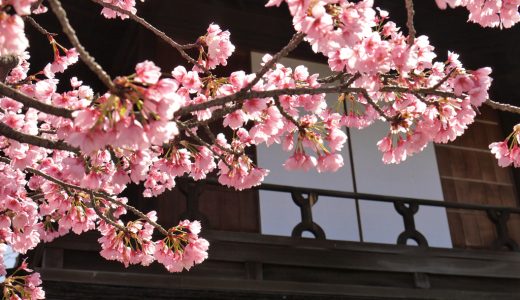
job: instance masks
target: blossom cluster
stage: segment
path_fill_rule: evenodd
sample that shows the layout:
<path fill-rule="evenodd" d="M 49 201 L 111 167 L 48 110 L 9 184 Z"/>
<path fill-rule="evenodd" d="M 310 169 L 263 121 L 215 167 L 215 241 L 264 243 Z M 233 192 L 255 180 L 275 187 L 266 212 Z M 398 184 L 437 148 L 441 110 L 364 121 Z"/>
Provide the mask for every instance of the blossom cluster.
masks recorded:
<path fill-rule="evenodd" d="M 217 24 L 211 24 L 207 30 L 207 34 L 198 40 L 207 47 L 207 53 L 203 52 L 201 53 L 199 63 L 209 69 L 214 69 L 217 65 L 227 66 L 227 60 L 235 50 L 235 46 L 230 42 L 230 35 L 229 31 L 222 31 Z M 205 57 L 205 60 L 202 58 Z"/>
<path fill-rule="evenodd" d="M 205 239 L 198 237 L 201 227 L 199 221 L 191 222 L 187 220 L 182 221 L 176 226 L 168 230 L 167 236 L 163 239 L 158 241 L 152 241 L 152 234 L 154 230 L 153 225 L 142 220 L 128 222 L 125 226 L 120 220 L 117 227 L 105 222 L 101 222 L 99 229 L 102 235 L 99 241 L 102 247 L 101 254 L 105 259 L 120 261 L 126 266 L 133 264 L 139 264 L 147 266 L 156 261 L 164 265 L 167 270 L 171 272 L 180 272 L 184 269 L 188 270 L 196 264 L 199 264 L 208 257 L 207 251 L 210 244 Z M 154 222 L 157 220 L 154 211 L 147 213 L 148 219 Z"/>
<path fill-rule="evenodd" d="M 134 7 L 136 6 L 136 1 L 134 0 L 103 0 L 103 2 L 120 8 L 134 15 L 137 11 L 138 10 Z M 124 20 L 128 18 L 128 15 L 121 13 L 106 7 L 104 7 L 101 12 L 101 13 L 105 18 L 112 19 L 118 17 Z M 142 3 L 145 0 L 141 0 Z"/>
<path fill-rule="evenodd" d="M 466 7 L 469 11 L 469 21 L 480 24 L 485 27 L 500 27 L 509 28 L 511 27 L 520 21 L 520 15 L 518 10 L 520 5 L 520 0 L 435 0 L 440 9 L 446 9 L 448 5 L 452 8 L 457 7 Z"/>
<path fill-rule="evenodd" d="M 2 293 L 3 299 L 16 300 L 32 300 L 45 299 L 45 293 L 40 286 L 42 282 L 40 276 L 40 274 L 36 273 L 27 274 L 29 272 L 34 272 L 30 269 L 29 269 L 27 264 L 24 260 L 20 266 L 10 275 L 6 278 L 2 284 Z M 22 275 L 21 273 L 25 273 L 26 275 Z"/>
<path fill-rule="evenodd" d="M 320 52 L 328 57 L 329 67 L 334 71 L 360 75 L 352 84 L 352 88 L 366 89 L 366 93 L 345 95 L 341 100 L 350 102 L 351 111 L 344 115 L 339 125 L 362 127 L 369 125 L 374 119 L 384 117 L 390 124 L 389 134 L 377 143 L 383 154 L 383 161 L 387 163 L 396 163 L 420 151 L 431 141 L 446 143 L 461 135 L 475 117 L 474 108 L 480 106 L 488 97 L 488 91 L 491 81 L 489 68 L 483 68 L 476 71 L 468 71 L 463 68 L 456 54 L 450 52 L 445 63 L 433 61 L 436 55 L 426 36 L 418 36 L 410 45 L 408 39 L 393 22 L 387 20 L 388 12 L 374 9 L 372 0 L 364 0 L 356 3 L 345 1 L 315 1 L 309 2 L 287 1 L 291 13 L 295 29 L 306 34 L 306 38 L 316 52 Z M 303 156 L 297 151 L 294 158 L 307 165 L 315 165 L 315 160 Z M 279 5 L 282 1 L 272 0 L 267 5 Z M 375 113 L 373 103 L 381 110 Z"/>
<path fill-rule="evenodd" d="M 511 165 L 515 167 L 520 167 L 520 124 L 517 124 L 514 128 L 512 133 L 503 141 L 499 142 L 495 142 L 489 145 L 490 150 L 495 156 L 498 161 L 498 165 L 502 167 L 507 167 Z"/>

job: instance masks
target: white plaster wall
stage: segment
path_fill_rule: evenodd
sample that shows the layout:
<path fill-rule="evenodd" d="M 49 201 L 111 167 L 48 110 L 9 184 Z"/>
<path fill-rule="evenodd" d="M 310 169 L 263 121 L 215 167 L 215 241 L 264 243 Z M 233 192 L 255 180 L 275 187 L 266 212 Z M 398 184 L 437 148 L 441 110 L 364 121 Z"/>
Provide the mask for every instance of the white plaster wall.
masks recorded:
<path fill-rule="evenodd" d="M 411 157 L 399 164 L 384 164 L 381 160 L 381 155 L 375 143 L 388 133 L 388 125 L 382 122 L 378 122 L 363 130 L 351 130 L 352 151 L 358 192 L 394 196 L 398 196 L 443 201 L 443 195 L 434 148 L 432 143 L 423 151 Z M 395 243 L 399 232 L 404 230 L 402 219 L 395 211 L 392 204 L 379 203 L 370 201 L 360 201 L 360 209 L 364 240 L 370 242 Z M 426 238 L 431 246 L 442 247 L 452 247 L 446 211 L 442 208 L 421 206 L 415 217 L 416 227 Z"/>

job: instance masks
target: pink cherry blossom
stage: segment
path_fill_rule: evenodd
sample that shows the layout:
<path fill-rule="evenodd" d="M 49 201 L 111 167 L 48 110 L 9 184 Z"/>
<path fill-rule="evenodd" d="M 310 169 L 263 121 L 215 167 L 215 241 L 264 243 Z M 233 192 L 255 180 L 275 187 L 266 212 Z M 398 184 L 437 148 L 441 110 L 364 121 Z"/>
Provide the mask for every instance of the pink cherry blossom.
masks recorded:
<path fill-rule="evenodd" d="M 29 47 L 29 43 L 25 35 L 24 28 L 24 23 L 22 19 L 19 15 L 10 15 L 0 10 L 0 56 L 12 54 L 16 55 L 20 55 Z"/>
<path fill-rule="evenodd" d="M 215 24 L 211 24 L 208 28 L 206 36 L 203 39 L 208 48 L 207 59 L 204 65 L 208 68 L 212 69 L 219 65 L 227 66 L 227 60 L 235 50 L 235 46 L 230 42 L 230 35 L 229 31 L 222 31 L 219 26 Z"/>

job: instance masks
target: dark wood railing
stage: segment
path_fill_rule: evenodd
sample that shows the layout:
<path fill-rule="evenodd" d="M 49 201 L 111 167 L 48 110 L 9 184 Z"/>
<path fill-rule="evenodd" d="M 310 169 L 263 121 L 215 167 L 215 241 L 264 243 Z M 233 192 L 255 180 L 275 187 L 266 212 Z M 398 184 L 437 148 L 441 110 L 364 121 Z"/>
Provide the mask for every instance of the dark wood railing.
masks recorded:
<path fill-rule="evenodd" d="M 508 223 L 511 216 L 520 217 L 520 208 L 488 205 L 481 205 L 465 203 L 391 196 L 373 194 L 349 192 L 270 184 L 263 184 L 255 189 L 262 191 L 270 191 L 290 194 L 293 201 L 300 211 L 301 219 L 293 228 L 291 236 L 295 238 L 303 237 L 303 232 L 309 232 L 318 240 L 327 240 L 327 234 L 319 223 L 313 219 L 313 207 L 320 197 L 328 197 L 341 198 L 347 201 L 370 201 L 384 203 L 392 203 L 396 214 L 400 215 L 403 221 L 404 229 L 396 238 L 396 245 L 407 245 L 410 240 L 414 241 L 420 247 L 428 247 L 429 243 L 425 236 L 416 226 L 415 218 L 420 209 L 426 207 L 435 207 L 460 211 L 480 212 L 486 215 L 495 228 L 495 240 L 490 244 L 481 246 L 486 249 L 520 251 L 519 245 L 509 234 Z M 187 211 L 183 213 L 181 217 L 201 220 L 208 225 L 208 218 L 198 210 L 199 197 L 203 190 L 205 184 L 217 185 L 217 181 L 211 180 L 196 183 L 183 179 L 179 187 L 186 199 Z M 357 218 L 363 218 L 358 212 Z M 358 220 L 359 225 L 363 220 Z"/>
<path fill-rule="evenodd" d="M 368 201 L 392 203 L 397 213 L 402 217 L 405 229 L 399 235 L 396 239 L 398 245 L 406 245 L 409 240 L 413 240 L 421 247 L 428 247 L 428 242 L 426 238 L 415 226 L 415 217 L 421 207 L 439 207 L 447 209 L 452 209 L 485 212 L 489 218 L 491 222 L 495 225 L 497 237 L 493 244 L 489 247 L 495 249 L 508 249 L 514 251 L 519 251 L 518 243 L 509 236 L 508 223 L 510 216 L 514 214 L 520 215 L 520 208 L 499 206 L 483 205 L 449 202 L 436 200 L 420 199 L 361 193 L 348 192 L 287 186 L 271 184 L 263 184 L 257 189 L 262 190 L 290 193 L 293 201 L 299 208 L 301 212 L 301 222 L 295 226 L 292 232 L 292 237 L 301 237 L 304 231 L 310 232 L 318 239 L 326 239 L 326 234 L 320 226 L 313 220 L 312 213 L 312 208 L 320 196 L 343 198 L 347 201 L 353 201 L 353 199 L 360 199 Z"/>

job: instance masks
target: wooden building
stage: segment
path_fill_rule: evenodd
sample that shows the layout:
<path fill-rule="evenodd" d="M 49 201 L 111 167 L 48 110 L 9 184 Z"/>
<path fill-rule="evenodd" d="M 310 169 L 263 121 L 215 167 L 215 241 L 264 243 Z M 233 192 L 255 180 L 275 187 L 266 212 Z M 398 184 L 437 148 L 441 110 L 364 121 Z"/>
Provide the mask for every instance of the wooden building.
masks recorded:
<path fill-rule="evenodd" d="M 346 166 L 340 173 L 316 178 L 311 175 L 274 175 L 280 168 L 259 189 L 237 192 L 206 182 L 179 181 L 177 189 L 152 200 L 140 197 L 140 187 L 132 187 L 126 193 L 138 207 L 145 210 L 158 209 L 160 223 L 169 226 L 184 218 L 201 220 L 204 225 L 203 235 L 211 244 L 208 261 L 183 274 L 169 274 L 160 266 L 124 268 L 121 264 L 106 261 L 100 257 L 96 233 L 61 238 L 37 250 L 33 259 L 42 275 L 49 299 L 455 299 L 520 299 L 520 213 L 518 191 L 520 176 L 516 170 L 498 167 L 488 148 L 489 143 L 503 139 L 518 118 L 483 107 L 477 120 L 463 137 L 450 144 L 433 146 L 400 166 L 384 167 L 379 161 L 375 143 L 382 127 L 362 132 L 350 131 Z M 288 41 L 293 32 L 287 8 L 265 9 L 263 0 L 147 0 L 138 13 L 180 42 L 190 42 L 203 33 L 212 21 L 229 30 L 237 50 L 230 60 L 228 69 L 254 70 L 259 53 L 277 51 Z M 462 10 L 439 11 L 433 0 L 416 2 L 416 25 L 418 32 L 429 35 L 441 60 L 449 49 L 458 52 L 468 69 L 492 65 L 495 80 L 491 95 L 494 99 L 508 102 L 519 98 L 518 80 L 520 73 L 520 26 L 507 31 L 485 30 L 476 25 L 466 23 L 467 12 Z M 64 3 L 86 46 L 112 74 L 130 74 L 137 60 L 153 59 L 166 70 L 184 62 L 166 44 L 133 23 L 92 18 L 98 8 L 88 1 L 69 0 Z M 306 47 L 299 47 L 285 63 L 291 64 L 305 62 L 319 70 L 323 61 Z M 379 0 L 375 3 L 389 10 L 394 19 L 404 24 L 404 1 Z M 257 149 L 256 158 L 260 164 L 276 168 L 276 154 L 266 155 L 265 149 Z M 58 28 L 51 18 L 42 17 L 47 26 Z M 95 79 L 85 71 L 85 79 L 95 84 Z"/>

